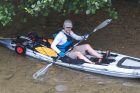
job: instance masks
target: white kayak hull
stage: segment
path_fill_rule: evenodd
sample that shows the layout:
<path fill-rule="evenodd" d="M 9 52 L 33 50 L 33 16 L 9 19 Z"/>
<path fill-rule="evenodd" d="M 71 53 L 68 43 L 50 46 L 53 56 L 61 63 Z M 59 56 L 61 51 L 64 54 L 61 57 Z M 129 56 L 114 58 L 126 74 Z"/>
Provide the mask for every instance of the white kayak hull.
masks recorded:
<path fill-rule="evenodd" d="M 116 55 L 117 56 L 112 56 L 110 57 L 114 59 L 114 61 L 108 64 L 91 64 L 87 63 L 79 64 L 71 64 L 64 62 L 63 62 L 60 60 L 59 60 L 54 64 L 68 68 L 76 69 L 82 71 L 84 71 L 92 73 L 96 73 L 106 75 L 118 77 L 131 78 L 140 78 L 140 58 L 133 57 L 117 53 L 115 53 L 111 52 L 112 55 Z M 30 49 L 27 48 L 25 54 L 27 56 L 29 56 L 37 59 L 42 60 L 46 62 L 50 62 L 49 63 L 53 62 L 53 58 L 50 57 L 39 53 Z M 16 45 L 12 43 L 12 39 L 0 39 L 0 45 L 3 45 L 5 47 L 9 48 L 9 49 L 14 51 Z M 100 53 L 104 53 L 104 51 L 97 51 Z"/>

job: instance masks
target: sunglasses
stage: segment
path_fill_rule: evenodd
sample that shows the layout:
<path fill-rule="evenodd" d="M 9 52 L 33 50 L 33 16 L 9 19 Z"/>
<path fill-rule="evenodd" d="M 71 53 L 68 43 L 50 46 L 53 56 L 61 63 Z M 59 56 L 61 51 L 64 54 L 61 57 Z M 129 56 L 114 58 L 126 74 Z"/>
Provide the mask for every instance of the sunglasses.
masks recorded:
<path fill-rule="evenodd" d="M 67 27 L 65 28 L 72 29 L 72 27 L 71 27 Z"/>

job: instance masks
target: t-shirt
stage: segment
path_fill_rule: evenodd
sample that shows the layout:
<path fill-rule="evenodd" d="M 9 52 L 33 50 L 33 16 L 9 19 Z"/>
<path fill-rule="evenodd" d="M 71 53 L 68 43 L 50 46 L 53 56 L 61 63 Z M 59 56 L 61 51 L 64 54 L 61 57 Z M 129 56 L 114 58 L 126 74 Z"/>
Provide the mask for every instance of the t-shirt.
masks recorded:
<path fill-rule="evenodd" d="M 81 40 L 85 37 L 84 36 L 80 36 L 76 34 L 72 31 L 69 32 L 71 33 L 68 33 L 63 30 L 59 32 L 56 36 L 51 46 L 51 48 L 57 52 L 58 53 L 62 52 L 57 48 L 57 45 L 61 45 L 67 42 L 67 38 L 68 39 L 66 35 L 64 34 L 66 34 L 72 37 L 73 39 L 77 40 Z"/>

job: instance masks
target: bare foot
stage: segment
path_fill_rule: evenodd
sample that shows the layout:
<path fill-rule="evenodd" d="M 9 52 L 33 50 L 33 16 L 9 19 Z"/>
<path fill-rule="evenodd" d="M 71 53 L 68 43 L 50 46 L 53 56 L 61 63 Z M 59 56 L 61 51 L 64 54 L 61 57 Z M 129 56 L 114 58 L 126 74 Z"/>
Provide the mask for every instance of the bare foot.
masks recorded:
<path fill-rule="evenodd" d="M 90 64 L 95 64 L 95 62 L 87 62 Z"/>
<path fill-rule="evenodd" d="M 99 58 L 98 63 L 101 63 L 102 62 L 102 58 Z"/>

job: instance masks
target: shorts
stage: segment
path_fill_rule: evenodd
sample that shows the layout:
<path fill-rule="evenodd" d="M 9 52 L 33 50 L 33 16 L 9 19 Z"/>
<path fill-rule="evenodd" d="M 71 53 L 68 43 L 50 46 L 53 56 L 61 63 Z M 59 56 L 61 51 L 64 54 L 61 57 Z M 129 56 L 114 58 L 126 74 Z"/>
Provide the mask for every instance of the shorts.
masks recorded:
<path fill-rule="evenodd" d="M 74 50 L 69 51 L 71 52 L 66 53 L 66 57 L 67 56 L 73 59 L 77 59 L 77 53 L 75 52 L 79 52 L 83 54 L 84 55 L 86 55 L 86 52 L 85 45 L 78 45 L 80 46 L 76 46 L 72 49 Z"/>

